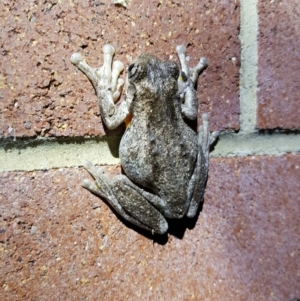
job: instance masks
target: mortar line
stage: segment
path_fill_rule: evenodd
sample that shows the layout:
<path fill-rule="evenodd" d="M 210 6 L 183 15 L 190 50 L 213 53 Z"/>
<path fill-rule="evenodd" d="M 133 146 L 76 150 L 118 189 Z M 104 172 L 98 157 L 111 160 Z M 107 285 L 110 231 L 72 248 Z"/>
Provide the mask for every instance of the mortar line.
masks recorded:
<path fill-rule="evenodd" d="M 258 21 L 257 0 L 241 0 L 240 27 L 241 28 L 239 37 L 241 42 L 241 57 L 240 80 L 240 129 L 239 134 L 245 134 L 254 133 L 256 126 L 257 104 L 257 94 L 258 52 L 258 38 L 259 26 Z"/>
<path fill-rule="evenodd" d="M 52 139 L 39 140 L 37 145 L 34 141 L 20 150 L 15 143 L 8 149 L 0 148 L 0 172 L 45 170 L 54 168 L 77 167 L 82 166 L 85 161 L 89 160 L 98 165 L 115 165 L 120 163 L 118 156 L 118 148 L 120 137 L 103 137 L 105 138 L 83 139 L 78 140 L 62 139 L 58 140 Z M 300 137 L 299 133 L 291 133 L 287 134 L 283 133 L 264 134 L 254 133 L 241 135 L 232 133 L 225 133 L 220 135 L 220 139 L 211 153 L 211 157 L 241 157 L 257 155 L 283 155 L 287 153 L 300 153 Z"/>

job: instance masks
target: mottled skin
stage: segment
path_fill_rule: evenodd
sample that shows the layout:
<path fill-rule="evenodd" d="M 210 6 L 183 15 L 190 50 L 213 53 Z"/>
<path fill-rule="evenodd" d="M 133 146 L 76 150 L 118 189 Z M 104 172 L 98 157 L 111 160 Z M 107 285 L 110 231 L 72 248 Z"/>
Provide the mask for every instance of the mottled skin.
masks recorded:
<path fill-rule="evenodd" d="M 208 127 L 208 114 L 203 114 L 203 124 L 199 129 L 197 133 L 186 123 L 186 119 L 195 120 L 197 116 L 197 103 L 196 92 L 194 88 L 199 72 L 205 68 L 207 63 L 203 57 L 195 68 L 188 68 L 186 64 L 184 47 L 178 45 L 177 49 L 182 69 L 181 74 L 177 65 L 170 61 L 161 61 L 152 55 L 148 54 L 141 54 L 128 69 L 126 92 L 126 97 L 119 107 L 114 106 L 114 101 L 118 99 L 123 82 L 118 77 L 123 68 L 120 62 L 115 62 L 111 68 L 114 50 L 112 46 L 104 45 L 104 65 L 99 69 L 93 69 L 87 65 L 79 54 L 74 54 L 71 59 L 74 64 L 89 77 L 97 93 L 101 115 L 106 125 L 110 128 L 116 128 L 128 115 L 133 117 L 122 138 L 119 151 L 122 166 L 126 175 L 119 175 L 111 179 L 106 175 L 103 169 L 94 167 L 92 163 L 88 162 L 84 165 L 96 181 L 84 180 L 84 187 L 106 199 L 111 206 L 128 221 L 152 232 L 163 234 L 168 231 L 168 224 L 166 218 L 194 217 L 202 200 L 208 172 L 209 161 L 209 146 L 216 138 L 218 133 L 209 134 Z"/>

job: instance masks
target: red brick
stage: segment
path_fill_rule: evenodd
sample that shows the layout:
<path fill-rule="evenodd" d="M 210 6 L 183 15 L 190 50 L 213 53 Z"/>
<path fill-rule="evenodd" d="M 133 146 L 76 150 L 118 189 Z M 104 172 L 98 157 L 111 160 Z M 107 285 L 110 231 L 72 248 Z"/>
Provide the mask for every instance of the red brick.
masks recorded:
<path fill-rule="evenodd" d="M 300 62 L 300 21 L 300 3 L 298 0 L 268 1 L 260 0 L 258 5 L 259 13 L 259 49 L 258 82 L 259 87 L 258 98 L 258 107 L 257 111 L 258 115 L 257 124 L 258 128 L 263 129 L 272 129 L 276 128 L 287 129 L 300 129 L 300 103 L 299 99 L 300 85 L 300 74 L 299 70 Z"/>
<path fill-rule="evenodd" d="M 123 224 L 102 201 L 80 187 L 80 181 L 88 174 L 80 169 L 65 169 L 31 172 L 14 172 L 2 174 L 0 180 L 1 185 L 0 204 L 0 255 L 0 293 L 2 300 L 100 300 L 202 300 L 292 300 L 300 295 L 299 221 L 300 211 L 300 155 L 287 155 L 279 157 L 263 157 L 216 159 L 211 160 L 211 168 L 203 209 L 194 228 L 190 223 L 182 240 L 171 234 L 167 240 L 153 241 Z M 176 221 L 175 225 L 186 225 L 184 221 Z"/>
<path fill-rule="evenodd" d="M 187 45 L 192 65 L 196 63 L 200 56 L 207 56 L 210 65 L 199 82 L 199 96 L 201 103 L 201 112 L 211 111 L 212 129 L 239 129 L 238 116 L 239 112 L 238 95 L 240 44 L 238 39 L 239 21 L 239 5 L 232 1 L 226 0 L 221 3 L 213 1 L 190 1 L 186 3 L 179 1 L 148 1 L 130 2 L 127 9 L 113 5 L 110 1 L 24 1 L 21 6 L 19 1 L 9 1 L 5 0 L 0 3 L 1 46 L 0 109 L 0 134 L 6 136 L 66 136 L 103 135 L 104 131 L 100 120 L 95 93 L 90 83 L 70 62 L 71 53 L 80 51 L 92 66 L 100 66 L 102 58 L 102 46 L 106 43 L 113 43 L 116 48 L 118 58 L 128 65 L 133 58 L 142 52 L 153 52 L 163 59 L 173 56 L 176 61 L 175 45 L 182 43 Z"/>

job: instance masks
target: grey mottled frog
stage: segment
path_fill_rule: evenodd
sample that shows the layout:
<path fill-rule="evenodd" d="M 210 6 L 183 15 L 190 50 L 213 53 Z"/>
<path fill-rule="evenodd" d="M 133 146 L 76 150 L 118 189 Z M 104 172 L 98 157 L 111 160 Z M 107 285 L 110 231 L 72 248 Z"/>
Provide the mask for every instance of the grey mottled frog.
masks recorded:
<path fill-rule="evenodd" d="M 185 121 L 197 119 L 198 104 L 195 87 L 199 74 L 207 65 L 206 58 L 201 58 L 197 66 L 193 68 L 187 67 L 185 54 L 186 50 L 184 46 L 177 46 L 177 51 L 181 66 L 181 73 L 175 61 L 162 61 L 150 54 L 143 54 L 137 57 L 128 69 L 126 87 L 126 96 L 119 106 L 114 105 L 120 96 L 124 82 L 119 76 L 125 66 L 119 61 L 113 61 L 114 47 L 106 44 L 103 48 L 104 56 L 104 62 L 102 68 L 90 68 L 79 53 L 72 54 L 71 60 L 89 79 L 93 85 L 97 95 L 101 115 L 107 128 L 112 129 L 131 118 L 120 143 L 119 153 L 122 167 L 126 175 L 119 175 L 111 179 L 101 167 L 96 167 L 89 161 L 84 166 L 96 181 L 84 180 L 82 186 L 102 197 L 126 220 L 153 233 L 164 234 L 168 229 L 167 219 L 179 219 L 185 216 L 192 218 L 197 214 L 199 205 L 202 201 L 209 167 L 209 148 L 218 136 L 218 132 L 209 133 L 208 113 L 202 115 L 203 124 L 199 128 L 197 134 Z"/>

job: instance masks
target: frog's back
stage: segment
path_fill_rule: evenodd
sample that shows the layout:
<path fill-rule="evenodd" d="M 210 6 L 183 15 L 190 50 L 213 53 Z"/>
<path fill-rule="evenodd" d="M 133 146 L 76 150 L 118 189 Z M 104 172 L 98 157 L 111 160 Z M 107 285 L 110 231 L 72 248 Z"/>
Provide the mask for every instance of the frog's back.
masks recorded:
<path fill-rule="evenodd" d="M 195 165 L 197 153 L 197 149 L 196 145 L 197 141 L 195 132 L 190 127 L 185 124 L 183 120 L 176 124 L 169 120 L 160 125 L 155 124 L 155 126 L 145 122 L 143 123 L 133 124 L 128 128 L 123 136 L 120 146 L 120 156 L 123 169 L 129 178 L 143 187 L 148 189 L 160 197 L 164 201 L 171 211 L 181 213 L 186 208 L 187 188 Z"/>

